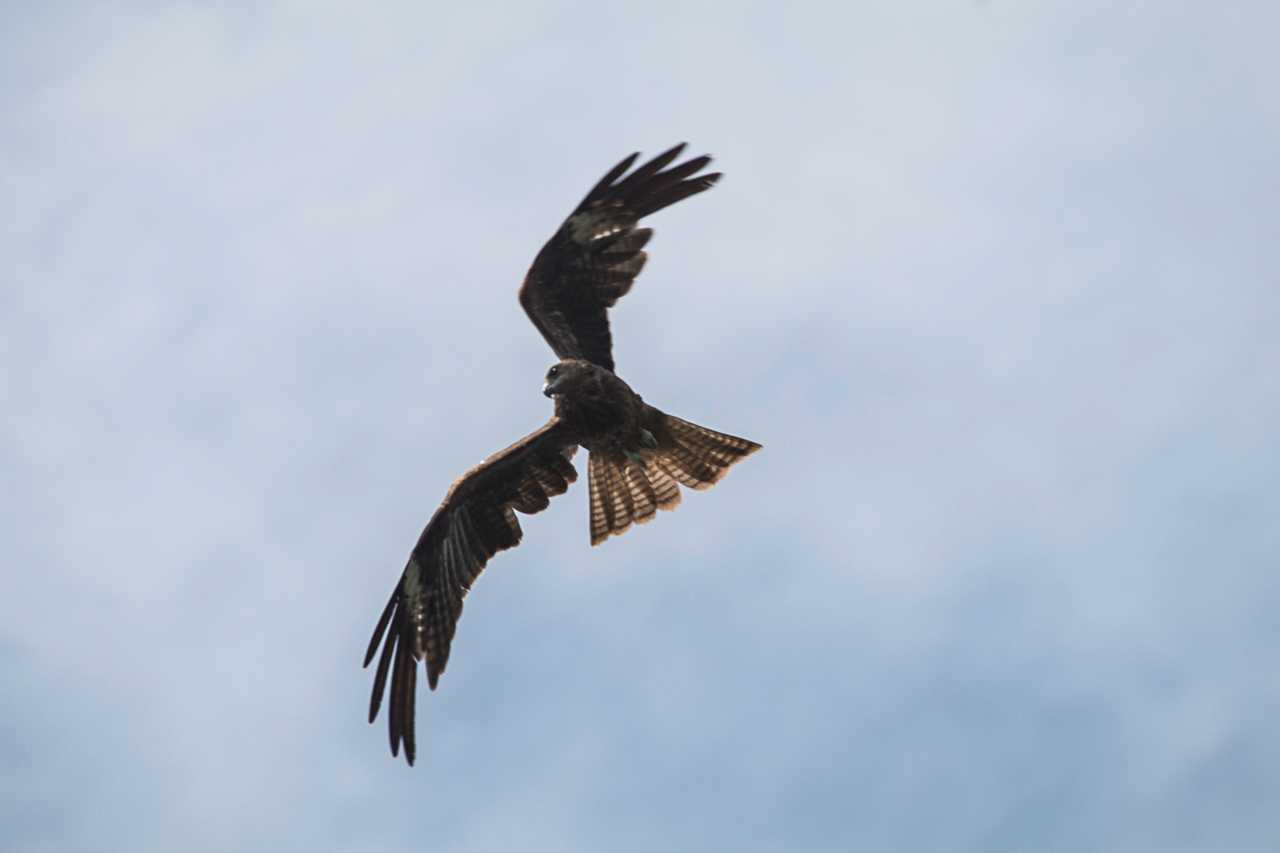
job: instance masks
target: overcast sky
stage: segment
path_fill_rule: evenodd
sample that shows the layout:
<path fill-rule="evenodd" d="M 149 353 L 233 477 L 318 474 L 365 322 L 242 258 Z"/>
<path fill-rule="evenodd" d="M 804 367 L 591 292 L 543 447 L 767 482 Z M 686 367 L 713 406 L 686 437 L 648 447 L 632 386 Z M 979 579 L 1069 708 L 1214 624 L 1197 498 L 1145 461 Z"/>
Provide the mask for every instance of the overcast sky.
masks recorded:
<path fill-rule="evenodd" d="M 538 5 L 273 3 L 220 11 L 189 4 L 6 6 L 0 22 L 0 847 L 6 851 L 507 850 L 620 851 L 1273 851 L 1280 848 L 1280 578 L 1280 333 L 1279 11 L 1270 3 L 951 3 Z M 716 189 L 654 216 L 650 265 L 613 315 L 619 373 L 656 406 L 766 445 L 713 490 L 595 550 L 588 546 L 586 479 L 525 526 L 525 544 L 493 560 L 472 593 L 439 691 L 420 689 L 418 766 L 390 758 L 383 723 L 367 726 L 363 646 L 420 530 L 455 475 L 546 420 L 540 377 L 554 358 L 516 304 L 516 287 L 538 247 L 598 176 L 632 149 L 652 154 L 684 138 L 726 173 Z"/>

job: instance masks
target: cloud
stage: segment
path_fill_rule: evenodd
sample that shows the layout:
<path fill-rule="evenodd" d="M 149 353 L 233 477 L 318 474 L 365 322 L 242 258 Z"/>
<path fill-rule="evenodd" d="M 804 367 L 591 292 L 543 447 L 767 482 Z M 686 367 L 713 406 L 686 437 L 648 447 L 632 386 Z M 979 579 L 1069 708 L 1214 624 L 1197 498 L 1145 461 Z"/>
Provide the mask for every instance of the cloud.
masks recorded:
<path fill-rule="evenodd" d="M 409 849 L 429 842 L 454 849 L 1267 849 L 1280 830 L 1267 807 L 1280 787 L 1265 650 L 1275 646 L 1276 401 L 1274 182 L 1267 170 L 1277 129 L 1256 82 L 1276 76 L 1264 39 L 1275 12 L 1224 13 L 1182 3 L 1126 12 L 1089 4 L 1028 10 L 995 3 L 933 10 L 656 8 L 617 17 L 575 6 L 353 9 L 8 12 L 3 39 L 0 244 L 12 284 L 0 290 L 0 541 L 0 673 L 8 687 L 0 746 L 4 849 Z M 475 586 L 440 690 L 420 697 L 421 760 L 411 771 L 387 756 L 383 729 L 363 724 L 370 675 L 357 666 L 369 631 L 419 529 L 457 473 L 546 419 L 538 382 L 551 356 L 515 304 L 515 289 L 536 248 L 585 189 L 618 157 L 687 138 L 727 172 L 716 190 L 657 216 L 651 264 L 614 316 L 621 374 L 663 409 L 766 444 L 714 491 L 602 548 L 589 549 L 581 489 L 525 522 L 526 544 L 494 561 Z"/>

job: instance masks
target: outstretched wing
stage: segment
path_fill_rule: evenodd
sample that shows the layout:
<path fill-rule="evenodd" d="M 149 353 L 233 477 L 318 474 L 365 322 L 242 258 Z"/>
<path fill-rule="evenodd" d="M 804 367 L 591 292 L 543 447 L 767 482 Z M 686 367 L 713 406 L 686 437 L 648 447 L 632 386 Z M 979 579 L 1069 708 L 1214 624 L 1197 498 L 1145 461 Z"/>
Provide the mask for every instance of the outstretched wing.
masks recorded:
<path fill-rule="evenodd" d="M 493 554 L 518 545 L 523 534 L 514 511 L 533 514 L 547 507 L 551 497 L 563 494 L 578 475 L 570 460 L 577 446 L 564 423 L 554 416 L 545 426 L 504 450 L 490 457 L 457 480 L 419 538 L 401 578 L 374 631 L 363 664 L 367 667 L 382 644 L 368 712 L 371 724 L 377 716 L 390 673 L 389 738 L 393 756 L 403 743 L 407 762 L 412 766 L 415 755 L 414 715 L 417 661 L 425 658 L 429 685 L 433 690 L 446 665 L 465 595 Z"/>
<path fill-rule="evenodd" d="M 685 148 L 684 143 L 671 148 L 623 178 L 638 156 L 636 152 L 619 163 L 597 183 L 537 255 L 521 287 L 519 297 L 525 311 L 559 358 L 582 358 L 613 371 L 614 367 L 607 309 L 628 292 L 648 257 L 642 250 L 652 235 L 651 229 L 636 227 L 641 218 L 712 187 L 721 173 L 695 174 L 710 164 L 710 156 L 700 156 L 666 170 Z"/>

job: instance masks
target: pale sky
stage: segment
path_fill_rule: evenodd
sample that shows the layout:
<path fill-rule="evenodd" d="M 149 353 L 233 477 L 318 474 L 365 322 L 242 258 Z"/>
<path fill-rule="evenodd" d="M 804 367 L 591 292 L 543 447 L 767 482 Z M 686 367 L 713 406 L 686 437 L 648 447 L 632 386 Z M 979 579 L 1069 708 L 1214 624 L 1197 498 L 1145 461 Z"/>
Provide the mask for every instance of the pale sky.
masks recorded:
<path fill-rule="evenodd" d="M 0 560 L 0 849 L 8 851 L 868 851 L 1273 851 L 1280 848 L 1280 622 L 1280 386 L 1280 123 L 1275 4 L 958 2 L 716 5 L 247 4 L 243 6 L 11 4 L 0 16 Z M 454 476 L 547 419 L 540 378 L 554 357 L 520 310 L 515 291 L 534 253 L 593 182 L 622 156 L 687 140 L 726 174 L 716 189 L 654 216 L 650 264 L 612 316 L 620 375 L 662 409 L 765 445 L 713 490 L 597 549 L 588 547 L 586 478 L 525 526 L 525 544 L 494 559 L 470 595 L 440 690 L 419 688 L 417 767 L 390 758 L 383 721 L 367 726 L 364 645 L 413 543 Z"/>

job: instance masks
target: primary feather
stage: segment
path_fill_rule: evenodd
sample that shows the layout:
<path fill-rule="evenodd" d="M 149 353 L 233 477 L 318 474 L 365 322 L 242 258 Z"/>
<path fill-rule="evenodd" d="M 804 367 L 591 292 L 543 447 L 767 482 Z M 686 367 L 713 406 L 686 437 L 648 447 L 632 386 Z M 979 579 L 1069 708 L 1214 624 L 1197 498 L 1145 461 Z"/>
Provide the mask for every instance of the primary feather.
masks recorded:
<path fill-rule="evenodd" d="M 490 457 L 458 479 L 422 533 L 371 638 L 363 664 L 368 666 L 381 646 L 369 707 L 370 723 L 377 717 L 390 675 L 391 682 L 388 730 L 393 755 L 403 744 L 407 761 L 412 765 L 415 755 L 414 708 L 417 660 L 425 660 L 429 687 L 434 689 L 447 664 L 464 597 L 494 554 L 519 544 L 523 534 L 514 511 L 532 514 L 548 507 L 551 498 L 564 493 L 578 475 L 570 460 L 577 446 L 574 434 L 555 416 L 545 426 L 504 450 Z"/>
<path fill-rule="evenodd" d="M 538 253 L 519 291 L 520 305 L 560 359 L 580 358 L 614 371 L 608 308 L 629 291 L 648 258 L 643 250 L 652 236 L 652 229 L 636 227 L 642 218 L 713 186 L 721 173 L 697 174 L 711 162 L 710 156 L 700 156 L 668 169 L 663 170 L 684 151 L 682 142 L 623 177 L 639 155 L 634 153 L 614 167 L 593 187 Z"/>

